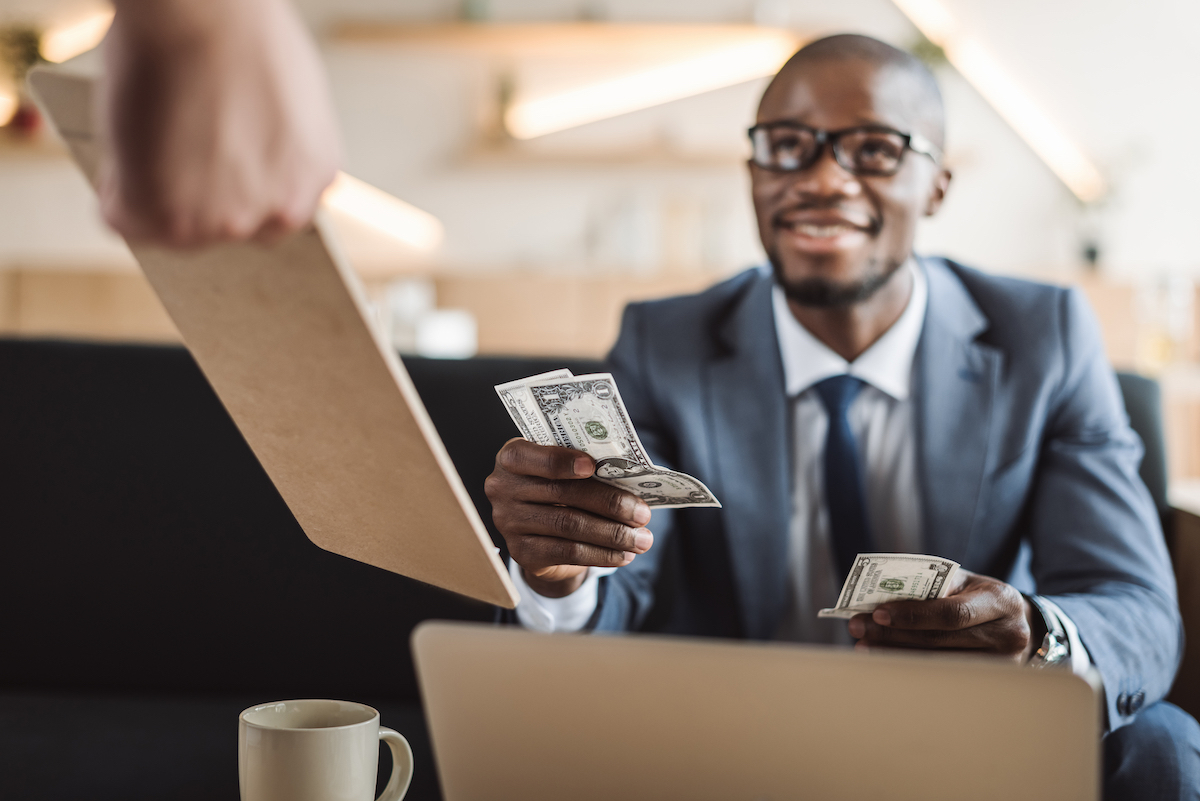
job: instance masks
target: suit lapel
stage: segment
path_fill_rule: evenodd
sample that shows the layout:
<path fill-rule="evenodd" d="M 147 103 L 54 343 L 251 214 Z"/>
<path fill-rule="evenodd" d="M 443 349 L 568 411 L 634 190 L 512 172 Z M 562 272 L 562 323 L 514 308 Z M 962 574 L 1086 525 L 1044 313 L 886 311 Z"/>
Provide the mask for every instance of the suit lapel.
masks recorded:
<path fill-rule="evenodd" d="M 738 593 L 744 633 L 752 639 L 771 638 L 787 600 L 788 501 L 791 475 L 788 445 L 792 437 L 783 374 L 771 303 L 771 278 L 757 275 L 718 330 L 719 351 L 706 365 L 704 384 L 708 398 L 709 427 L 715 444 L 713 474 L 720 477 L 718 496 L 725 508 L 724 518 L 730 560 Z"/>
<path fill-rule="evenodd" d="M 928 278 L 929 298 L 926 318 L 916 356 L 917 391 L 915 395 L 918 445 L 918 470 L 921 483 L 927 547 L 930 553 L 962 562 L 975 522 L 988 453 L 994 395 L 1001 365 L 1001 354 L 994 348 L 975 340 L 987 326 L 987 320 L 957 276 L 939 261 L 921 260 Z"/>

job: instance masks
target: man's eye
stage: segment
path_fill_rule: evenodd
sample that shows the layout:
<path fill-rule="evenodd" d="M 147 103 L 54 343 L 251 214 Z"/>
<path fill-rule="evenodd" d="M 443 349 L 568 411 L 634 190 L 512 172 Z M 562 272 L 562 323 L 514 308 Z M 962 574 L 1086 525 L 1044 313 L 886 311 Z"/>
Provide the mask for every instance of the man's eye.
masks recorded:
<path fill-rule="evenodd" d="M 885 140 L 878 140 L 874 141 L 868 141 L 863 144 L 860 150 L 860 154 L 871 158 L 884 157 L 896 157 L 899 153 L 899 148 L 892 142 Z"/>
<path fill-rule="evenodd" d="M 903 150 L 903 144 L 886 138 L 866 139 L 859 143 L 854 153 L 854 161 L 864 169 L 890 169 L 901 157 Z"/>
<path fill-rule="evenodd" d="M 786 136 L 776 139 L 772 144 L 773 150 L 777 153 L 793 153 L 799 150 L 801 146 L 799 139 L 794 136 Z"/>

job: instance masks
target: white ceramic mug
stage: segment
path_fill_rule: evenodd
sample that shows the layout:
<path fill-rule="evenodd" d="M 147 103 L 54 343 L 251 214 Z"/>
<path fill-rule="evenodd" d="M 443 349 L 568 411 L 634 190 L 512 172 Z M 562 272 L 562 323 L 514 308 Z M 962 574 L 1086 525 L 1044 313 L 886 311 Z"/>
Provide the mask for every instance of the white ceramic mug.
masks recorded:
<path fill-rule="evenodd" d="M 393 759 L 392 775 L 378 801 L 400 801 L 407 792 L 413 773 L 413 756 L 408 742 L 396 731 L 380 726 L 379 712 L 364 704 L 331 700 L 296 700 L 257 705 L 242 712 L 239 719 L 239 775 L 242 801 L 372 801 L 376 784 L 380 741 L 388 743 Z"/>

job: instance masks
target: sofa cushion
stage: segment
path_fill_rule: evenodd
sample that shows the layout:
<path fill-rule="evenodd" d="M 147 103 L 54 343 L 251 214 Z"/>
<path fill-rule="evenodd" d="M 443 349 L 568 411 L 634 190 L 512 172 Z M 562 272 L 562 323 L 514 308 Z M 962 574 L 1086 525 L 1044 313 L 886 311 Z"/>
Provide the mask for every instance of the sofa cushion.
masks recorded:
<path fill-rule="evenodd" d="M 5 659 L 0 660 L 0 688 L 40 691 L 135 694 L 245 693 L 258 701 L 291 696 L 416 701 L 417 693 L 407 641 L 413 626 L 427 617 L 492 620 L 493 608 L 321 550 L 307 539 L 184 348 L 0 339 L 0 424 L 3 557 L 0 561 L 0 608 L 4 608 Z M 409 369 L 485 522 L 491 518 L 481 487 L 499 445 L 516 432 L 492 389 L 492 384 L 559 366 L 561 361 L 516 360 L 412 361 Z"/>

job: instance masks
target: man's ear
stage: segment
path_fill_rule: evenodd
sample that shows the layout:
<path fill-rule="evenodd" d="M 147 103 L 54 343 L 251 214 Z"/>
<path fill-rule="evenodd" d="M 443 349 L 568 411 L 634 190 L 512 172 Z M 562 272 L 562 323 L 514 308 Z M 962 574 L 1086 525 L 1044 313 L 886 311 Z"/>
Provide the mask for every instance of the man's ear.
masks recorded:
<path fill-rule="evenodd" d="M 928 217 L 934 216 L 940 208 L 945 198 L 953 174 L 949 169 L 939 168 L 934 178 L 924 213 Z"/>

